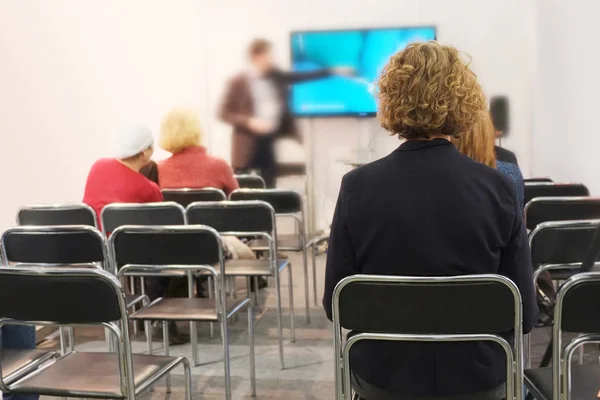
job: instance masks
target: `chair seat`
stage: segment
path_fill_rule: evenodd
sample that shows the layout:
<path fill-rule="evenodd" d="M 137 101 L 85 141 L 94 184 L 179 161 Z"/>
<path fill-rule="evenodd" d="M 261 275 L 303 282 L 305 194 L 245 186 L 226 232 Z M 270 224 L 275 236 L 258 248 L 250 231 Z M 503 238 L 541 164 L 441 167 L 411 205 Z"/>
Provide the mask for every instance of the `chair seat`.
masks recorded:
<path fill-rule="evenodd" d="M 247 259 L 238 259 L 234 260 L 227 260 L 225 263 L 225 276 L 272 276 L 272 272 L 269 259 L 263 259 L 249 260 Z M 283 259 L 278 259 L 277 262 L 280 271 L 288 265 L 290 261 Z"/>
<path fill-rule="evenodd" d="M 286 234 L 282 235 L 277 235 L 277 244 L 278 250 L 283 251 L 302 251 L 303 249 L 302 243 L 300 235 L 296 234 Z M 249 247 L 253 250 L 260 251 L 264 251 L 268 250 L 268 241 L 265 239 L 257 239 L 249 242 Z"/>
<path fill-rule="evenodd" d="M 20 393 L 38 393 L 42 395 L 99 398 L 123 398 L 120 388 L 120 381 L 118 373 L 118 362 L 117 355 L 112 353 L 87 353 L 73 352 L 58 360 L 48 367 L 24 379 L 12 387 L 12 391 Z M 182 360 L 178 357 L 173 357 L 136 354 L 132 356 L 136 394 L 143 389 L 139 387 L 158 377 Z"/>
<path fill-rule="evenodd" d="M 596 399 L 600 388 L 600 364 L 589 364 L 587 365 L 573 365 L 571 371 L 572 371 L 571 386 L 571 400 Z M 545 400 L 551 400 L 553 396 L 552 380 L 552 367 L 532 369 L 524 371 L 526 386 L 532 393 L 536 399 Z"/>
<path fill-rule="evenodd" d="M 195 298 L 163 298 L 155 303 L 131 315 L 129 319 L 146 320 L 169 321 L 205 321 L 216 322 L 219 320 L 217 312 L 215 299 Z M 227 313 L 228 315 L 242 303 L 248 300 L 246 297 L 241 299 L 227 299 Z"/>
<path fill-rule="evenodd" d="M 31 371 L 35 369 L 45 362 L 56 356 L 54 352 L 32 349 L 2 349 L 1 356 L 1 363 L 2 373 L 6 384 L 10 384 Z"/>

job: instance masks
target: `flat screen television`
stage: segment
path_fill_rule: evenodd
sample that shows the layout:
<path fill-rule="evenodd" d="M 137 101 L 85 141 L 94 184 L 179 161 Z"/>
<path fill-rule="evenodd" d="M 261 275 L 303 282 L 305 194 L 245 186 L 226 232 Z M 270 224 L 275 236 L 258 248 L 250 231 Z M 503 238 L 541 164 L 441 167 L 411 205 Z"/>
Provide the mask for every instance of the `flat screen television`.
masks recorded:
<path fill-rule="evenodd" d="M 297 71 L 309 71 L 337 67 L 352 67 L 356 73 L 353 77 L 334 76 L 292 85 L 290 104 L 292 113 L 299 117 L 337 117 L 341 116 L 360 117 L 368 117 L 376 114 L 376 101 L 373 95 L 376 80 L 391 56 L 413 42 L 436 40 L 436 28 L 432 26 L 421 26 L 419 27 L 405 27 L 323 31 L 299 31 L 291 33 L 291 44 L 292 70 Z"/>

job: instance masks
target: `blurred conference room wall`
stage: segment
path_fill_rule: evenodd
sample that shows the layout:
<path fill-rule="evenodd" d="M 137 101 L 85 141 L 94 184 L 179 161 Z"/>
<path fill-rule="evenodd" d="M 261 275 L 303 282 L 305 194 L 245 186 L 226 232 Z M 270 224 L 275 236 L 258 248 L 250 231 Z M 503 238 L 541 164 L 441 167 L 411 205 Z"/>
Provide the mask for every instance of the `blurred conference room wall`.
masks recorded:
<path fill-rule="evenodd" d="M 600 184 L 581 169 L 594 169 L 600 162 L 588 156 L 594 151 L 585 143 L 594 140 L 593 111 L 582 119 L 581 110 L 592 111 L 590 78 L 597 87 L 598 76 L 590 77 L 595 64 L 584 67 L 580 75 L 578 58 L 593 41 L 593 20 L 583 26 L 579 21 L 594 18 L 597 2 L 545 0 L 292 0 L 176 0 L 170 1 L 126 0 L 5 0 L 0 3 L 0 124 L 0 169 L 3 173 L 2 207 L 0 211 L 0 230 L 11 226 L 17 207 L 25 203 L 80 201 L 88 169 L 97 158 L 111 154 L 110 138 L 114 131 L 130 120 L 146 122 L 157 132 L 161 116 L 173 105 L 187 105 L 199 111 L 205 133 L 204 142 L 215 155 L 230 159 L 230 127 L 217 120 L 216 113 L 227 78 L 244 68 L 247 42 L 256 36 L 272 39 L 277 60 L 283 66 L 289 66 L 289 32 L 293 30 L 436 24 L 440 41 L 450 43 L 469 54 L 488 95 L 505 94 L 511 99 L 511 134 L 501 143 L 516 152 L 525 175 L 551 175 L 558 180 L 579 180 L 588 183 L 594 192 L 600 192 Z M 283 143 L 282 161 L 309 158 L 315 172 L 315 219 L 318 227 L 325 227 L 330 220 L 342 175 L 350 168 L 339 161 L 356 158 L 356 148 L 369 159 L 380 158 L 399 144 L 382 130 L 375 119 L 320 119 L 299 121 L 304 135 L 310 135 L 310 149 Z M 565 145 L 566 134 L 578 139 Z M 566 166 L 556 164 L 559 154 Z M 157 159 L 168 155 L 158 150 Z M 591 103 L 581 105 L 582 96 Z"/>

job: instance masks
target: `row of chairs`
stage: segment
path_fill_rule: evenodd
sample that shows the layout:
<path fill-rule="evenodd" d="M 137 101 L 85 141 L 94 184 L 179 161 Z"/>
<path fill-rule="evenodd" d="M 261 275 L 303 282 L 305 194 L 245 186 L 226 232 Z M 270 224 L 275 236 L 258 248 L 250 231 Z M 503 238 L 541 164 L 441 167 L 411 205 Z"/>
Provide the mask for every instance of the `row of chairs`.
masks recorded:
<path fill-rule="evenodd" d="M 108 248 L 103 244 L 104 236 L 93 227 L 77 225 L 65 226 L 21 227 L 8 230 L 3 236 L 2 245 L 5 261 L 10 263 L 63 264 L 98 263 L 114 274 L 145 276 L 167 271 L 173 273 L 175 268 L 179 273 L 199 270 L 198 265 L 210 265 L 203 271 L 212 275 L 214 280 L 224 285 L 225 279 L 218 280 L 218 273 L 225 277 L 244 276 L 247 280 L 247 287 L 251 277 L 268 275 L 275 277 L 276 289 L 280 358 L 283 369 L 282 315 L 279 282 L 279 272 L 290 265 L 287 260 L 277 260 L 275 211 L 269 203 L 258 201 L 195 202 L 185 210 L 177 203 L 133 204 L 108 205 L 102 215 L 105 229 L 111 231 Z M 235 303 L 233 308 L 219 310 L 228 303 L 218 304 L 220 298 L 218 294 L 208 308 L 216 311 L 207 314 L 202 304 L 195 300 L 163 300 L 156 304 L 144 304 L 144 308 L 132 315 L 132 319 L 143 320 L 185 320 L 219 322 L 224 323 L 237 312 L 253 301 L 249 292 L 247 297 Z M 204 246 L 200 241 L 190 237 L 184 241 L 186 235 L 191 235 L 200 223 L 217 229 L 221 234 L 255 238 L 259 237 L 265 242 L 268 256 L 265 260 L 227 260 L 219 268 L 212 270 L 216 261 L 205 257 L 214 246 Z M 74 216 L 90 218 L 90 210 L 83 206 L 70 205 L 63 207 L 28 207 L 21 210 L 18 218 L 21 223 L 73 223 Z M 191 324 L 194 364 L 198 365 L 195 323 Z M 292 340 L 294 340 L 292 279 L 288 273 L 289 280 Z M 136 296 L 130 295 L 126 303 L 129 308 L 136 300 Z M 225 353 L 226 376 L 228 376 L 228 353 Z M 226 350 L 226 328 L 221 331 Z M 165 348 L 168 349 L 168 332 L 165 332 Z M 148 350 L 151 354 L 151 337 L 148 338 Z M 231 385 L 227 379 L 226 385 L 229 394 Z M 253 324 L 248 323 L 251 338 Z M 228 316 L 217 321 L 217 315 Z M 139 225 L 135 227 L 121 226 L 127 224 Z M 174 268 L 160 267 L 174 264 Z M 218 293 L 226 293 L 222 286 Z"/>
<path fill-rule="evenodd" d="M 308 265 L 308 243 L 305 226 L 305 212 L 302 197 L 297 191 L 278 189 L 240 189 L 231 193 L 229 197 L 230 201 L 265 201 L 273 207 L 278 218 L 286 218 L 294 220 L 294 232 L 290 234 L 280 234 L 276 236 L 279 251 L 288 252 L 296 252 L 302 254 L 304 279 L 306 321 L 310 324 L 310 295 Z M 76 224 L 93 226 L 98 227 L 97 217 L 91 208 L 82 204 L 68 204 L 66 205 L 37 205 L 23 207 L 18 214 L 17 221 L 19 225 L 71 225 Z M 110 232 L 120 225 L 129 224 L 158 225 L 166 225 L 174 221 L 170 214 L 166 212 L 153 214 L 144 220 L 134 213 L 120 214 L 114 219 L 110 206 L 104 208 L 101 216 L 103 232 Z M 163 190 L 165 201 L 172 201 L 184 208 L 195 202 L 218 202 L 228 200 L 223 191 L 212 188 L 204 189 L 167 189 Z M 268 250 L 265 240 L 257 240 L 252 243 L 253 250 L 260 251 Z M 316 282 L 316 262 L 313 257 L 313 281 L 315 301 L 317 297 Z M 185 222 L 181 221 L 172 224 L 181 224 Z M 69 218 L 64 217 L 68 213 Z M 255 176 L 249 175 L 253 179 Z"/>

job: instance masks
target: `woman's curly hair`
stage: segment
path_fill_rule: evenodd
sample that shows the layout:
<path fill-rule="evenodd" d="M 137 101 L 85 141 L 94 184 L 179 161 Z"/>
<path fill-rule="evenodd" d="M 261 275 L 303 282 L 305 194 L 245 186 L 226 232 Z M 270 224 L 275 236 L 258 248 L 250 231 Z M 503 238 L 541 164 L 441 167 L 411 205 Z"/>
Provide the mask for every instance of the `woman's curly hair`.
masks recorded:
<path fill-rule="evenodd" d="M 453 47 L 441 45 L 435 42 L 411 44 L 393 56 L 383 71 L 378 83 L 379 115 L 382 126 L 393 134 L 409 140 L 429 138 L 433 135 L 447 135 L 458 137 L 472 127 L 481 117 L 486 108 L 486 99 L 475 75 L 461 58 L 458 50 Z"/>

